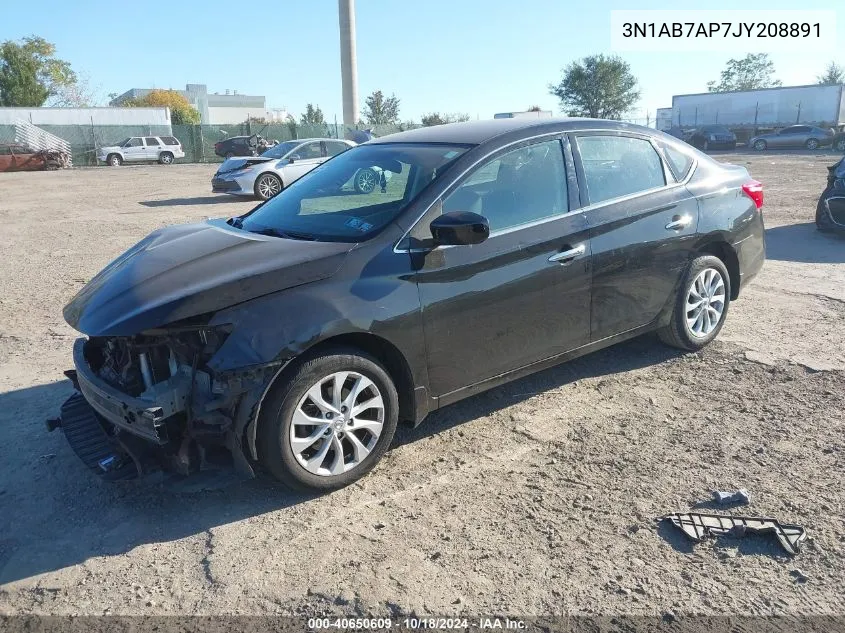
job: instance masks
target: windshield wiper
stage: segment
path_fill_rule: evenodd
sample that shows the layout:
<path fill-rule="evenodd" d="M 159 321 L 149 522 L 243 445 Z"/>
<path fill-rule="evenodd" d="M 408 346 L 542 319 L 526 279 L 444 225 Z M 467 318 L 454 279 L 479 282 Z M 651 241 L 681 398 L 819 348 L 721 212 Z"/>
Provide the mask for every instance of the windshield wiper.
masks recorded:
<path fill-rule="evenodd" d="M 316 241 L 316 237 L 311 234 L 298 232 L 282 231 L 271 227 L 267 227 L 259 230 L 251 231 L 258 234 L 272 236 L 287 239 L 311 241 Z"/>

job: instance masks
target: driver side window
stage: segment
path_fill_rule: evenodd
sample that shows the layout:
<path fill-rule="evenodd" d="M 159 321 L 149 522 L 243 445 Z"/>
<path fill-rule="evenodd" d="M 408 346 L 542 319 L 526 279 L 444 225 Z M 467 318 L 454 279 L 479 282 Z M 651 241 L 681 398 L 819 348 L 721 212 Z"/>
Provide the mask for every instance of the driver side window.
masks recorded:
<path fill-rule="evenodd" d="M 519 148 L 501 155 L 483 164 L 472 172 L 461 185 L 442 201 L 443 213 L 458 211 L 470 211 L 486 217 L 489 223 L 491 234 L 500 231 L 559 215 L 568 211 L 568 198 L 562 148 L 560 141 L 556 139 Z"/>
<path fill-rule="evenodd" d="M 320 141 L 315 142 L 311 142 L 297 148 L 293 153 L 299 155 L 300 159 L 313 159 L 321 157 Z"/>

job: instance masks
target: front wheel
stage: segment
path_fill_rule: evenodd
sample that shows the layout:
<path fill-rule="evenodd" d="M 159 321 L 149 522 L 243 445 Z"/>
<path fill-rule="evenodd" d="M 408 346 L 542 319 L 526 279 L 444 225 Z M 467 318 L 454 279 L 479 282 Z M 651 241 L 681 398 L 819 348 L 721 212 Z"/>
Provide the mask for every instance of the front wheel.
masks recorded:
<path fill-rule="evenodd" d="M 845 152 L 845 137 L 838 139 L 834 144 L 834 148 L 836 151 Z"/>
<path fill-rule="evenodd" d="M 355 191 L 362 194 L 371 193 L 376 187 L 379 180 L 379 176 L 372 168 L 363 168 L 355 175 L 354 184 Z"/>
<path fill-rule="evenodd" d="M 818 230 L 825 233 L 832 232 L 835 228 L 826 208 L 824 193 L 817 204 L 815 222 Z"/>
<path fill-rule="evenodd" d="M 339 348 L 326 351 L 302 363 L 273 388 L 259 416 L 259 460 L 277 479 L 296 489 L 328 491 L 346 486 L 369 472 L 382 457 L 391 443 L 398 422 L 398 393 L 390 377 L 377 360 L 358 350 Z"/>
<path fill-rule="evenodd" d="M 762 140 L 758 140 L 753 144 L 753 148 L 758 151 L 763 151 L 767 149 L 767 145 L 766 141 Z"/>
<path fill-rule="evenodd" d="M 267 200 L 278 194 L 282 188 L 282 183 L 278 176 L 270 173 L 266 173 L 260 175 L 256 181 L 254 188 L 254 192 L 257 197 L 263 200 Z"/>
<path fill-rule="evenodd" d="M 122 165 L 122 157 L 118 154 L 112 154 L 107 157 L 107 164 L 113 167 L 117 167 Z"/>
<path fill-rule="evenodd" d="M 717 257 L 710 255 L 703 255 L 694 259 L 683 279 L 679 289 L 670 323 L 658 332 L 662 341 L 671 346 L 687 350 L 694 351 L 702 348 L 716 338 L 724 323 L 730 302 L 730 279 L 724 263 Z"/>
<path fill-rule="evenodd" d="M 816 139 L 811 138 L 806 141 L 806 148 L 810 150 L 816 150 L 819 146 L 819 141 Z"/>

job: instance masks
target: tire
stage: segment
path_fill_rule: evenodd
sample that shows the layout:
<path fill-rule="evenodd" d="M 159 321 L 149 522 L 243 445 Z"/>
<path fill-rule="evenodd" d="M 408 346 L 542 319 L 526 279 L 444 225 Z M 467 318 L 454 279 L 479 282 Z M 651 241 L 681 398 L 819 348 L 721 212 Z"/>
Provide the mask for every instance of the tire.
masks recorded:
<path fill-rule="evenodd" d="M 828 233 L 833 232 L 835 228 L 831 219 L 824 206 L 825 195 L 823 194 L 818 203 L 816 212 L 815 221 L 817 228 L 820 232 Z"/>
<path fill-rule="evenodd" d="M 123 162 L 122 157 L 118 154 L 111 154 L 107 156 L 106 161 L 109 166 L 116 167 L 121 166 Z"/>
<path fill-rule="evenodd" d="M 819 145 L 819 141 L 817 139 L 811 138 L 806 141 L 805 145 L 808 150 L 814 150 L 818 149 Z"/>
<path fill-rule="evenodd" d="M 162 152 L 159 156 L 159 163 L 165 165 L 171 165 L 174 161 L 174 155 L 170 152 Z"/>
<path fill-rule="evenodd" d="M 710 255 L 702 255 L 692 261 L 680 284 L 673 311 L 669 324 L 657 332 L 660 338 L 667 345 L 690 351 L 701 349 L 715 339 L 723 325 L 729 309 L 731 292 L 729 275 L 723 262 L 717 257 Z M 687 299 L 695 288 L 701 295 L 702 285 L 706 291 L 709 278 L 713 297 L 723 296 L 721 301 L 706 301 L 705 317 L 699 321 L 694 311 L 687 311 Z M 688 313 L 702 329 L 696 333 L 688 321 Z M 710 320 L 719 309 L 721 303 L 721 310 L 714 326 Z M 715 275 L 719 277 L 720 283 L 714 280 Z"/>
<path fill-rule="evenodd" d="M 45 169 L 48 171 L 55 171 L 59 169 L 60 169 L 60 167 L 59 163 L 55 162 L 56 161 L 46 162 Z"/>
<path fill-rule="evenodd" d="M 371 356 L 352 348 L 334 348 L 302 361 L 273 387 L 260 414 L 258 433 L 258 451 L 260 463 L 278 480 L 295 490 L 328 491 L 346 486 L 368 473 L 382 457 L 392 441 L 398 421 L 398 394 L 393 382 L 381 364 Z M 330 413 L 327 420 L 324 412 L 333 406 L 327 400 L 333 396 L 334 378 L 338 373 L 348 375 L 341 385 L 341 397 L 353 397 L 341 414 Z M 348 418 L 353 403 L 363 404 L 377 400 L 376 406 L 361 410 L 360 418 Z M 318 388 L 320 406 L 311 397 Z M 352 391 L 359 385 L 367 385 L 355 396 Z M 311 419 L 322 424 L 309 425 Z M 300 439 L 298 445 L 294 446 L 294 439 Z M 300 422 L 294 425 L 294 415 Z"/>
<path fill-rule="evenodd" d="M 372 168 L 363 168 L 355 175 L 354 184 L 354 188 L 357 193 L 363 194 L 367 194 L 374 191 L 379 182 L 379 176 Z"/>
<path fill-rule="evenodd" d="M 264 173 L 259 175 L 254 184 L 254 192 L 255 196 L 262 200 L 267 200 L 278 194 L 283 188 L 282 182 L 280 178 L 274 174 L 270 173 Z"/>
<path fill-rule="evenodd" d="M 754 142 L 753 148 L 757 151 L 764 151 L 767 149 L 767 145 L 766 141 L 761 139 Z"/>
<path fill-rule="evenodd" d="M 837 139 L 834 144 L 833 146 L 836 151 L 845 152 L 845 137 L 842 138 L 838 139 Z"/>

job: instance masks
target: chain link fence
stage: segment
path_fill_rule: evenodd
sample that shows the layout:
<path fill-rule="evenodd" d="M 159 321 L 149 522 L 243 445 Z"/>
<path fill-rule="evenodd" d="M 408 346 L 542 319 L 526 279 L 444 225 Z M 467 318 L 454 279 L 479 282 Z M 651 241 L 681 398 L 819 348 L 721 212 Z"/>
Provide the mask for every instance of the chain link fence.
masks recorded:
<path fill-rule="evenodd" d="M 92 166 L 97 164 L 96 155 L 98 148 L 117 144 L 129 137 L 141 136 L 174 135 L 181 143 L 186 156 L 176 162 L 184 163 L 207 163 L 222 162 L 223 158 L 215 154 L 214 144 L 234 136 L 248 136 L 256 133 L 267 139 L 281 142 L 287 140 L 316 137 L 325 138 L 344 138 L 347 128 L 339 124 L 326 124 L 308 125 L 289 123 L 269 123 L 247 122 L 233 125 L 154 125 L 150 126 L 130 125 L 38 125 L 44 130 L 66 141 L 70 144 L 73 166 Z M 408 123 L 395 125 L 358 125 L 353 129 L 370 129 L 377 137 L 414 128 L 420 125 Z M 0 125 L 0 143 L 13 143 L 15 136 L 15 125 Z"/>

